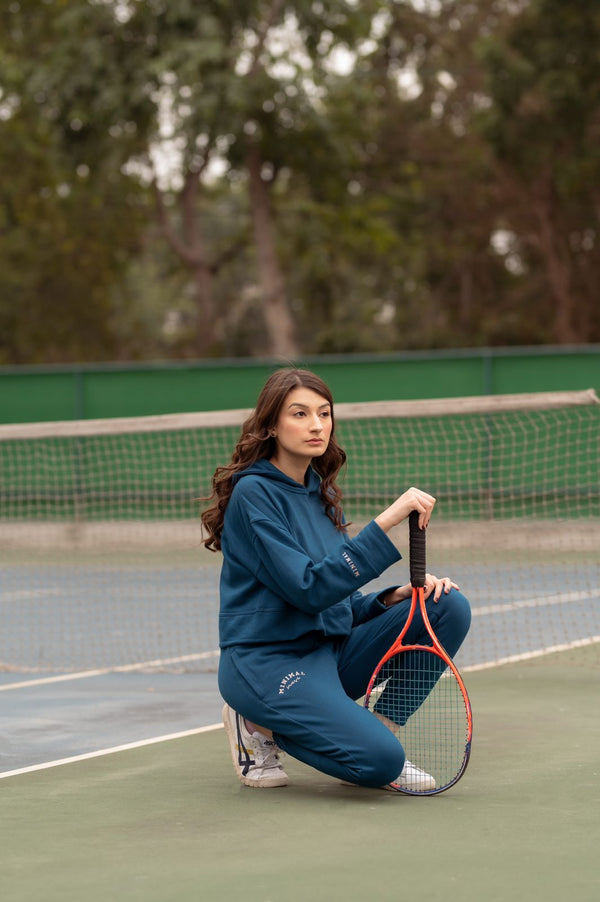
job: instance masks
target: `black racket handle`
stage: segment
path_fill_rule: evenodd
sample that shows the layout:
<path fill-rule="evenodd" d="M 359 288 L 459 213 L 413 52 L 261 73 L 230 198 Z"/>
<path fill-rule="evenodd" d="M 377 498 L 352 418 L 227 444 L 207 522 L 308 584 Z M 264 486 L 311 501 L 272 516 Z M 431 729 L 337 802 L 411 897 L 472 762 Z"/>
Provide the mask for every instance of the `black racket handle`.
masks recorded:
<path fill-rule="evenodd" d="M 426 569 L 426 529 L 419 528 L 419 513 L 413 510 L 409 515 L 409 557 L 410 579 L 412 587 L 417 588 L 424 587 L 425 583 Z"/>

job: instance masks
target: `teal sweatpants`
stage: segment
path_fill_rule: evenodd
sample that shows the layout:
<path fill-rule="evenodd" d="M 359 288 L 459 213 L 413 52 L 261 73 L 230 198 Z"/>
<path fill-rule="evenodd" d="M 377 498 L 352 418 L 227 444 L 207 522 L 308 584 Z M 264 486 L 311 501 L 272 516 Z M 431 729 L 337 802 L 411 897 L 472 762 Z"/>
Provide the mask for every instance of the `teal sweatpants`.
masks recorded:
<path fill-rule="evenodd" d="M 400 632 L 407 619 L 410 603 L 406 601 L 387 609 L 373 619 L 355 627 L 348 637 L 326 637 L 316 632 L 295 641 L 251 647 L 229 647 L 222 650 L 219 667 L 219 689 L 226 702 L 248 720 L 272 730 L 277 745 L 289 755 L 331 776 L 361 785 L 379 787 L 395 780 L 402 770 L 405 758 L 404 750 L 392 733 L 375 717 L 356 702 L 365 692 L 374 669 Z M 427 601 L 428 616 L 439 640 L 451 657 L 455 655 L 469 629 L 471 616 L 468 601 L 459 591 L 453 589 L 437 602 Z M 431 644 L 418 610 L 405 640 L 411 644 Z"/>

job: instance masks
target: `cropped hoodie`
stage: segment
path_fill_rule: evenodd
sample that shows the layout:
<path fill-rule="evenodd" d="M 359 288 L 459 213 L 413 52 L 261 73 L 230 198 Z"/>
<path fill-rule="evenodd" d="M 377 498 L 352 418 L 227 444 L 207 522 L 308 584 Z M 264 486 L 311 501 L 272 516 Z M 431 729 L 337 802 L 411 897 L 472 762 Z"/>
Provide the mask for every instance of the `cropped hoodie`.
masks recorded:
<path fill-rule="evenodd" d="M 298 484 L 265 459 L 234 475 L 234 488 L 226 510 L 221 540 L 224 557 L 220 583 L 220 644 L 222 648 L 239 645 L 260 645 L 294 640 L 314 631 L 325 636 L 346 636 L 353 627 L 382 613 L 386 609 L 379 597 L 389 589 L 364 594 L 358 590 L 401 558 L 395 546 L 373 519 L 353 538 L 336 528 L 327 515 L 320 496 L 320 477 L 308 468 L 306 485 Z"/>

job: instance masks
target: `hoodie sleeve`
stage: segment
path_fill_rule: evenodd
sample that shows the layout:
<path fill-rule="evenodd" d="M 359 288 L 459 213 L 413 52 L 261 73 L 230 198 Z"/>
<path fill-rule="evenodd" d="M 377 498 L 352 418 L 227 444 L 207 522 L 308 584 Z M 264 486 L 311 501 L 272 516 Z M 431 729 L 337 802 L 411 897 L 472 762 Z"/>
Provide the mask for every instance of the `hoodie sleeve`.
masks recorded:
<path fill-rule="evenodd" d="M 386 605 L 382 602 L 382 596 L 398 587 L 394 585 L 385 588 L 376 592 L 364 594 L 360 592 L 355 592 L 350 599 L 353 615 L 353 625 L 355 626 L 365 622 L 377 616 L 387 609 Z"/>
<path fill-rule="evenodd" d="M 246 499 L 244 514 L 253 549 L 252 566 L 255 576 L 273 592 L 290 604 L 307 613 L 317 613 L 353 595 L 359 588 L 378 576 L 402 557 L 395 546 L 375 522 L 371 522 L 354 538 L 344 538 L 321 560 L 315 561 L 308 555 L 283 522 L 268 516 L 265 512 Z M 359 614 L 362 620 L 375 615 L 375 595 L 364 596 L 366 601 Z"/>

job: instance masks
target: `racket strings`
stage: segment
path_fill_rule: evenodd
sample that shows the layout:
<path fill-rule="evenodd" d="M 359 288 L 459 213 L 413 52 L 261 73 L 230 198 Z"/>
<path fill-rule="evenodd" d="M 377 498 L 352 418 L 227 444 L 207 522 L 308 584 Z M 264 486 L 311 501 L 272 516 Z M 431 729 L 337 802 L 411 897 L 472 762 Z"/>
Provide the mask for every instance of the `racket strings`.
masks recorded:
<path fill-rule="evenodd" d="M 417 770 L 413 770 L 411 783 L 405 791 L 430 792 L 434 780 L 436 792 L 447 787 L 457 780 L 464 769 L 468 752 L 470 727 L 467 706 L 461 687 L 453 672 L 433 649 L 412 649 L 397 653 L 382 666 L 368 700 L 368 706 L 395 734 L 405 750 L 406 757 Z M 419 772 L 423 773 L 423 787 L 419 787 Z"/>

